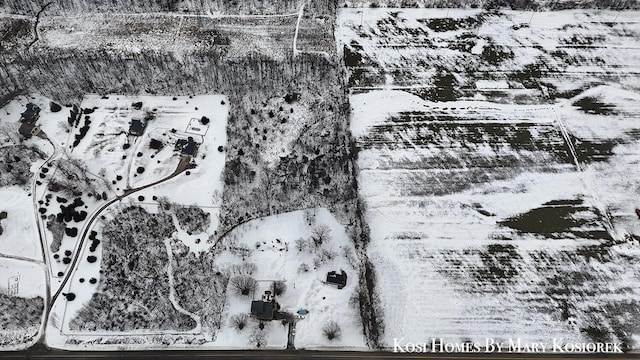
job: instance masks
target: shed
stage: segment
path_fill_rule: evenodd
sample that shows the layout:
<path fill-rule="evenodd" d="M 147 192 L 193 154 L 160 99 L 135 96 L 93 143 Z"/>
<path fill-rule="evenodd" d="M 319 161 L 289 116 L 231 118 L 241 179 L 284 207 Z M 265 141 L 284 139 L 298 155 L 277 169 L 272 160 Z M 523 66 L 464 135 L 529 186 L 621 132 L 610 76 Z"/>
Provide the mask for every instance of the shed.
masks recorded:
<path fill-rule="evenodd" d="M 340 273 L 339 273 L 335 271 L 328 272 L 326 280 L 326 283 L 337 286 L 338 289 L 341 289 L 345 287 L 347 283 L 347 275 L 345 271 L 343 270 L 342 269 Z"/>
<path fill-rule="evenodd" d="M 146 123 L 138 119 L 132 119 L 131 124 L 130 122 L 129 134 L 136 136 L 140 136 L 143 134 L 146 127 Z"/>

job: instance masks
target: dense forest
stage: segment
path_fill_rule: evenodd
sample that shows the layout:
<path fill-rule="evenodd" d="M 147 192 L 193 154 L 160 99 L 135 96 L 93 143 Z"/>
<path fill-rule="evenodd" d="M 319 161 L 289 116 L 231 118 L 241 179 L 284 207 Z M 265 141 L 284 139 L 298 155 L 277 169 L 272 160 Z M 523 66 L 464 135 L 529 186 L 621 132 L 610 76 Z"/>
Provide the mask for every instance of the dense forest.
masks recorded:
<path fill-rule="evenodd" d="M 175 12 L 204 14 L 215 13 L 248 15 L 257 14 L 272 14 L 295 13 L 307 1 L 301 0 L 52 0 L 0 0 L 0 10 L 9 13 L 34 15 L 46 5 L 46 15 L 81 14 L 91 12 L 113 12 L 130 13 L 153 12 Z M 317 14 L 330 14 L 334 12 L 338 2 L 331 0 L 313 0 L 306 7 L 307 11 Z"/>
<path fill-rule="evenodd" d="M 42 297 L 28 298 L 15 297 L 0 293 L 0 309 L 2 309 L 2 314 L 0 314 L 0 346 L 9 345 L 15 345 L 28 342 L 36 336 L 41 323 L 42 315 L 44 308 L 44 301 Z"/>

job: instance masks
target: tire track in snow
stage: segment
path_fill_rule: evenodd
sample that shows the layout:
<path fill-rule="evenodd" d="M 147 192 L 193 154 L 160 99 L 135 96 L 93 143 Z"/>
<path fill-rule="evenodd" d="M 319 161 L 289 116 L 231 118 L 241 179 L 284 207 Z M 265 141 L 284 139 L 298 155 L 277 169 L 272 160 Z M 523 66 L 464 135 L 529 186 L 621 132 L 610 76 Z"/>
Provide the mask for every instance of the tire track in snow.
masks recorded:
<path fill-rule="evenodd" d="M 579 176 L 580 179 L 586 190 L 595 202 L 596 206 L 602 215 L 605 221 L 604 225 L 608 233 L 615 241 L 619 240 L 612 222 L 610 214 L 607 210 L 606 205 L 600 198 L 590 182 L 586 178 L 585 176 Z M 585 174 L 584 169 L 578 159 L 577 153 L 574 144 L 572 140 L 572 136 L 566 126 L 566 125 L 557 113 L 555 108 L 551 108 L 561 132 L 563 138 L 570 151 L 572 157 L 579 173 Z"/>

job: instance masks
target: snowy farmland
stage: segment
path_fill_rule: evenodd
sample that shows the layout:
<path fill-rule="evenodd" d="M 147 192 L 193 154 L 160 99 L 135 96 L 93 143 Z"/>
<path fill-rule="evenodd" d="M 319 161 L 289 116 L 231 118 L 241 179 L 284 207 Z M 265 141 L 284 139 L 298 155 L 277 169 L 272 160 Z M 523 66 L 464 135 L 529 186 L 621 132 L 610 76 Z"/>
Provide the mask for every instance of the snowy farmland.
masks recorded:
<path fill-rule="evenodd" d="M 640 67 L 638 11 L 578 10 L 538 12 L 495 9 L 497 0 L 466 9 L 378 8 L 410 1 L 395 0 L 381 3 L 347 2 L 287 2 L 279 14 L 241 2 L 242 12 L 189 11 L 189 3 L 155 13 L 68 13 L 54 3 L 34 17 L 11 14 L 0 16 L 2 62 L 0 96 L 0 315 L 0 350 L 23 348 L 34 343 L 63 350 L 234 349 L 365 351 L 390 348 L 396 338 L 415 343 L 437 339 L 464 344 L 520 338 L 522 342 L 612 342 L 637 351 L 640 339 L 640 166 Z M 565 7 L 570 0 L 534 2 L 519 6 Z M 603 6 L 590 0 L 572 6 Z M 614 6 L 637 7 L 626 0 Z M 417 0 L 415 6 L 439 3 Z"/>
<path fill-rule="evenodd" d="M 638 339 L 640 305 L 634 299 L 640 291 L 638 278 L 631 265 L 640 257 L 640 246 L 627 235 L 637 230 L 637 216 L 634 226 L 626 227 L 637 204 L 639 178 L 627 170 L 640 151 L 635 137 L 637 125 L 629 115 L 638 111 L 635 94 L 608 89 L 591 95 L 615 107 L 617 115 L 593 115 L 573 105 L 539 106 L 503 105 L 481 102 L 429 102 L 401 91 L 374 91 L 352 96 L 352 130 L 358 142 L 361 194 L 367 203 L 366 220 L 372 230 L 368 254 L 376 268 L 379 292 L 386 323 L 384 344 L 391 346 L 395 337 L 412 341 L 441 337 L 453 341 L 482 341 L 488 337 L 505 340 L 512 337 L 544 342 L 555 337 L 569 341 L 594 340 L 601 334 L 631 347 Z M 604 158 L 597 150 L 604 139 L 617 143 Z M 626 173 L 619 181 L 608 182 L 610 173 Z M 577 171 L 575 151 L 584 171 Z M 387 109 L 378 105 L 385 103 L 395 104 Z M 420 334 L 409 340 L 406 334 Z M 608 312 L 593 311 L 604 307 Z M 580 103 L 581 96 L 571 100 Z"/>
<path fill-rule="evenodd" d="M 586 89 L 603 83 L 636 89 L 640 88 L 638 77 L 640 60 L 637 12 L 587 11 L 573 10 L 537 13 L 520 11 L 507 11 L 485 12 L 479 9 L 354 9 L 339 10 L 338 46 L 343 53 L 349 76 L 349 86 L 355 89 L 388 87 L 401 88 L 430 100 L 452 100 L 460 98 L 476 98 L 508 103 L 540 103 L 550 99 L 572 97 Z"/>

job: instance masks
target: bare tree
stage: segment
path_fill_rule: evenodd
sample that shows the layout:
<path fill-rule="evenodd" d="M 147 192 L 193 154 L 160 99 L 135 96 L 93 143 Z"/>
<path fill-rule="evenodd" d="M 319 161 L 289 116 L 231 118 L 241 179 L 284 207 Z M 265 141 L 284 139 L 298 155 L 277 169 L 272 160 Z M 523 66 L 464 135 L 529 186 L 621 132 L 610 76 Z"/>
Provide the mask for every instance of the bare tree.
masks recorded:
<path fill-rule="evenodd" d="M 286 283 L 282 281 L 278 280 L 273 283 L 273 286 L 274 294 L 277 296 L 283 295 L 287 288 L 287 287 Z"/>
<path fill-rule="evenodd" d="M 324 335 L 328 340 L 332 341 L 335 339 L 339 339 L 341 336 L 341 329 L 339 325 L 334 321 L 331 321 L 324 325 L 322 330 Z"/>
<path fill-rule="evenodd" d="M 333 259 L 337 256 L 336 252 L 322 248 L 318 252 L 315 258 L 314 259 L 314 267 L 317 268 L 322 264 Z"/>
<path fill-rule="evenodd" d="M 257 285 L 257 281 L 253 278 L 249 276 L 236 276 L 230 279 L 231 284 L 236 291 L 237 294 L 243 296 L 247 296 L 251 294 L 255 289 Z"/>
<path fill-rule="evenodd" d="M 252 263 L 245 263 L 241 264 L 233 264 L 230 268 L 230 272 L 235 275 L 244 276 L 248 276 L 253 275 L 253 274 L 257 269 L 256 265 Z"/>
<path fill-rule="evenodd" d="M 307 250 L 309 246 L 309 241 L 305 240 L 307 239 L 300 238 L 296 240 L 295 241 L 295 245 L 297 250 L 300 252 Z"/>
<path fill-rule="evenodd" d="M 313 242 L 316 247 L 317 248 L 321 246 L 322 244 L 330 239 L 330 228 L 326 224 L 322 224 L 313 228 L 312 233 L 312 238 Z"/>

